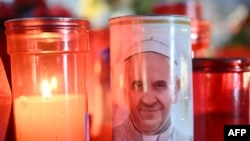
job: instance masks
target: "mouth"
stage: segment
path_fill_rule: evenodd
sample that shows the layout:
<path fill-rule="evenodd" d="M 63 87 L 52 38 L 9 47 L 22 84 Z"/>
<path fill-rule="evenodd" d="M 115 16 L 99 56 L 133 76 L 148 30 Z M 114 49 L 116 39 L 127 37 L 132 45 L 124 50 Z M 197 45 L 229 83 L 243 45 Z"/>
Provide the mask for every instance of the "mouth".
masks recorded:
<path fill-rule="evenodd" d="M 153 120 L 157 119 L 161 116 L 161 112 L 162 113 L 160 109 L 141 109 L 139 113 L 141 118 L 141 119 L 146 120 Z"/>
<path fill-rule="evenodd" d="M 161 110 L 160 108 L 149 108 L 151 109 L 147 108 L 148 109 L 143 108 L 141 109 L 140 110 L 140 111 L 145 112 L 155 112 Z"/>
<path fill-rule="evenodd" d="M 159 111 L 163 109 L 161 108 L 163 107 L 159 106 L 150 107 L 143 106 L 138 109 L 141 111 L 146 111 L 150 112 Z"/>

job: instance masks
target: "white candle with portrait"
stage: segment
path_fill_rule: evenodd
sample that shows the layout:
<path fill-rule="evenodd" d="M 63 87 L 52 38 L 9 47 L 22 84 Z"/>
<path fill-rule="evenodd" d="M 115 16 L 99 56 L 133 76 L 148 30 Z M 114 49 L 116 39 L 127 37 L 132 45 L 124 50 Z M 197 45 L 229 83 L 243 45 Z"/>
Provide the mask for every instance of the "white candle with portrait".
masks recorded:
<path fill-rule="evenodd" d="M 184 16 L 170 15 L 135 15 L 131 16 L 124 16 L 113 18 L 109 20 L 110 30 L 110 53 L 111 77 L 111 92 L 113 97 L 112 118 L 112 141 L 136 141 L 141 140 L 156 141 L 193 141 L 193 117 L 192 88 L 191 81 L 192 71 L 191 62 L 192 58 L 191 53 L 190 22 L 190 18 Z"/>

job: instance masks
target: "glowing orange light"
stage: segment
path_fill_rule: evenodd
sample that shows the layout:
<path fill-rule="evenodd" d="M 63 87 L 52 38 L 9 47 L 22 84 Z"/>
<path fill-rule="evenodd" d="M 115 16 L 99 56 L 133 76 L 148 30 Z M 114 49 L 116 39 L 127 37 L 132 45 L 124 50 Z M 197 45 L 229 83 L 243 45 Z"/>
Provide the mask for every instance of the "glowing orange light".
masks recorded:
<path fill-rule="evenodd" d="M 47 99 L 51 98 L 51 88 L 49 83 L 48 80 L 43 80 L 42 83 L 41 87 L 42 85 L 42 94 L 43 98 Z"/>

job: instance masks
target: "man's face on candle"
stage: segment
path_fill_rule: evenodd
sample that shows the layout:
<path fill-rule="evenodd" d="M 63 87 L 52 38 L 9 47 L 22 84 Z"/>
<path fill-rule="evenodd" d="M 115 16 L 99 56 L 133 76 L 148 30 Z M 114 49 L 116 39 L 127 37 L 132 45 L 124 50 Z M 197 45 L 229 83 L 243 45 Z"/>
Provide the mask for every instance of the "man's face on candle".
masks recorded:
<path fill-rule="evenodd" d="M 130 108 L 133 123 L 138 130 L 143 133 L 150 135 L 155 134 L 161 130 L 165 125 L 170 117 L 170 113 L 171 105 L 176 102 L 177 98 L 177 94 L 179 90 L 179 81 L 176 76 L 174 72 L 171 72 L 170 61 L 169 57 L 156 53 L 150 52 L 145 52 L 132 56 L 125 61 L 125 95 L 127 99 L 128 104 Z"/>

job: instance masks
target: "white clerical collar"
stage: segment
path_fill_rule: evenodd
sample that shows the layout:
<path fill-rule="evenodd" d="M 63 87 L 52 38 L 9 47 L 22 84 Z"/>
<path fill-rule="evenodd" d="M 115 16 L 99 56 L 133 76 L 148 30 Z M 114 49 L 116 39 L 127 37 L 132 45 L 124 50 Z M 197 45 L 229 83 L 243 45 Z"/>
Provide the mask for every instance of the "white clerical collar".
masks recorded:
<path fill-rule="evenodd" d="M 159 139 L 160 140 L 168 141 L 172 141 L 173 140 L 173 136 L 174 128 L 172 121 L 168 129 L 162 133 L 160 134 Z"/>
<path fill-rule="evenodd" d="M 158 134 L 156 135 L 142 135 L 142 137 L 143 141 L 157 141 L 159 135 Z"/>

